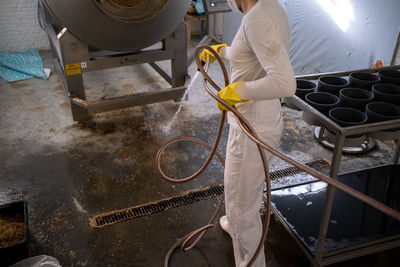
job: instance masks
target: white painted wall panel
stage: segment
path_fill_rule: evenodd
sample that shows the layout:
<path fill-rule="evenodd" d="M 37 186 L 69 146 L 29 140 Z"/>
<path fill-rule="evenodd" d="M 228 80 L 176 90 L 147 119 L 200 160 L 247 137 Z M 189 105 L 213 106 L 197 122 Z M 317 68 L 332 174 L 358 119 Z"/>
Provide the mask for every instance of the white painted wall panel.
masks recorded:
<path fill-rule="evenodd" d="M 0 51 L 7 52 L 16 52 L 23 51 L 34 48 L 42 49 L 50 49 L 48 39 L 44 31 L 40 27 L 37 20 L 37 7 L 38 3 L 37 0 L 0 0 Z"/>
<path fill-rule="evenodd" d="M 390 65 L 400 27 L 400 0 L 384 0 L 378 1 L 370 0 L 279 0 L 288 15 L 292 32 L 290 55 L 296 75 L 337 71 L 341 71 L 372 67 L 377 59 L 381 59 L 384 65 Z M 240 23 L 241 15 L 232 13 L 224 16 L 223 41 L 230 43 Z M 339 25 L 349 22 L 348 28 L 343 32 Z"/>

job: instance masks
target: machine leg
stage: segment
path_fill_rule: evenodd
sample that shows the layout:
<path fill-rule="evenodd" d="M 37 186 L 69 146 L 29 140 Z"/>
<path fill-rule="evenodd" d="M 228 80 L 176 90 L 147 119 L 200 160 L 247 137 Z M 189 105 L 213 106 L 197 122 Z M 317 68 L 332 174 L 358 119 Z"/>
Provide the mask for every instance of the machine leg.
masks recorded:
<path fill-rule="evenodd" d="M 184 85 L 186 80 L 187 72 L 187 55 L 186 32 L 186 25 L 183 21 L 170 36 L 165 39 L 166 50 L 173 50 L 174 56 L 171 62 L 172 86 L 177 87 Z"/>
<path fill-rule="evenodd" d="M 79 75 L 67 76 L 66 80 L 68 85 L 69 91 L 70 96 L 74 96 L 84 100 L 86 99 L 83 81 L 82 74 Z M 87 109 L 77 105 L 71 101 L 70 101 L 73 120 L 81 122 L 90 119 L 90 116 Z"/>
<path fill-rule="evenodd" d="M 322 144 L 324 132 L 325 132 L 325 127 L 321 126 L 320 129 L 319 135 L 317 141 L 321 144 Z"/>
<path fill-rule="evenodd" d="M 68 97 L 77 97 L 83 100 L 86 100 L 85 90 L 83 80 L 82 74 L 81 63 L 89 61 L 89 50 L 87 45 L 79 40 L 67 31 L 62 34 L 63 35 L 59 38 L 61 50 L 62 62 L 60 62 L 63 73 L 58 73 L 64 77 L 68 90 Z M 84 121 L 90 118 L 88 110 L 80 106 L 78 106 L 74 103 L 70 101 L 73 120 L 76 121 Z"/>
<path fill-rule="evenodd" d="M 394 164 L 396 165 L 399 164 L 400 148 L 400 135 L 397 139 L 397 144 L 396 149 L 394 154 L 393 163 Z"/>
<path fill-rule="evenodd" d="M 318 234 L 317 248 L 315 253 L 315 257 L 314 259 L 316 266 L 320 266 L 322 261 L 323 251 L 324 253 L 325 240 L 328 229 L 331 212 L 334 196 L 335 190 L 333 186 L 328 185 L 325 197 L 325 200 L 323 212 L 320 223 L 319 236 Z M 332 165 L 330 171 L 330 177 L 336 179 L 338 175 L 342 153 L 342 151 L 344 144 L 345 136 L 339 135 L 335 140 L 335 145 L 332 158 Z"/>

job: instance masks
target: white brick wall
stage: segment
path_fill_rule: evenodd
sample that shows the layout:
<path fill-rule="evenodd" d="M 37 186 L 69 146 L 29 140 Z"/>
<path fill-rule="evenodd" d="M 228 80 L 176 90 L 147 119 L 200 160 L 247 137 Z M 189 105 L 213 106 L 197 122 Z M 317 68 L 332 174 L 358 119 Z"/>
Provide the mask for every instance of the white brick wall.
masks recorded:
<path fill-rule="evenodd" d="M 7 52 L 19 52 L 34 48 L 42 49 L 50 49 L 48 39 L 45 33 L 40 27 L 37 20 L 37 10 L 38 0 L 0 0 L 0 51 Z"/>

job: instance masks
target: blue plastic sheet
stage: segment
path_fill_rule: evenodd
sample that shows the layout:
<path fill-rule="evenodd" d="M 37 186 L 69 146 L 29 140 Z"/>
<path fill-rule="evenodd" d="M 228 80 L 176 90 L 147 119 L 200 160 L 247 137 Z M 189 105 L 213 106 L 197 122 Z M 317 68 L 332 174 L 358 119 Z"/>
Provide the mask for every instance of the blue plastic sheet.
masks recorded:
<path fill-rule="evenodd" d="M 205 13 L 203 2 L 202 0 L 194 0 L 191 5 L 195 7 L 197 15 L 201 15 Z"/>
<path fill-rule="evenodd" d="M 33 49 L 25 52 L 17 53 L 10 53 L 0 52 L 0 77 L 1 77 L 8 82 L 13 82 L 30 78 L 35 77 L 46 80 L 46 76 L 43 70 L 43 64 L 42 59 L 37 49 Z"/>

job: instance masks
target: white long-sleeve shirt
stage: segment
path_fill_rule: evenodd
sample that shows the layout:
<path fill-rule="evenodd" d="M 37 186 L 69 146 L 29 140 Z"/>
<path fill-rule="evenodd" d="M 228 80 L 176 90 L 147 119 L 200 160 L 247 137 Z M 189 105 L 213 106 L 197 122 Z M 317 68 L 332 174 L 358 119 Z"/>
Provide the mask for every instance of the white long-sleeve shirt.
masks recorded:
<path fill-rule="evenodd" d="M 230 47 L 221 49 L 221 56 L 230 61 L 231 82 L 245 81 L 236 91 L 239 97 L 247 102 L 236 105 L 241 113 L 247 118 L 257 132 L 272 131 L 276 128 L 281 118 L 281 108 L 279 98 L 291 96 L 295 93 L 296 83 L 293 71 L 288 54 L 290 34 L 290 29 L 288 20 L 284 10 L 276 0 L 259 0 L 253 8 L 244 16 L 239 29 Z M 233 114 L 229 113 L 228 118 L 229 123 L 239 128 Z"/>

